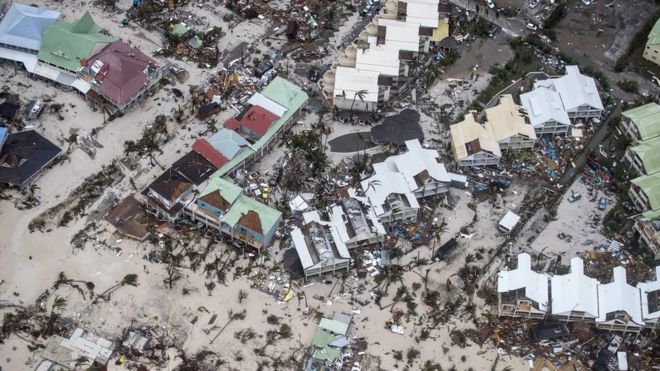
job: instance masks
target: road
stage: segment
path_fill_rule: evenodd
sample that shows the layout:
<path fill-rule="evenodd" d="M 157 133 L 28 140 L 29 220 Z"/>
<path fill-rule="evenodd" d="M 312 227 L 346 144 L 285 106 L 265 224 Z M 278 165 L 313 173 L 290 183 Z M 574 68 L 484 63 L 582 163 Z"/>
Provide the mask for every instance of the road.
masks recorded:
<path fill-rule="evenodd" d="M 617 117 L 621 114 L 621 105 L 618 105 L 610 114 L 607 121 L 602 122 L 601 126 L 591 139 L 586 148 L 578 155 L 574 161 L 575 167 L 568 169 L 560 179 L 559 184 L 566 185 L 572 183 L 574 176 L 581 170 L 584 165 L 586 160 L 586 156 L 590 149 L 597 149 L 599 145 L 608 135 L 612 129 L 609 123 L 613 119 Z"/>
<path fill-rule="evenodd" d="M 452 4 L 468 11 L 475 11 L 477 4 L 479 7 L 479 16 L 501 28 L 503 32 L 512 37 L 526 36 L 530 31 L 525 26 L 524 20 L 513 18 L 496 17 L 494 9 L 488 9 L 484 1 L 460 0 L 450 0 Z"/>

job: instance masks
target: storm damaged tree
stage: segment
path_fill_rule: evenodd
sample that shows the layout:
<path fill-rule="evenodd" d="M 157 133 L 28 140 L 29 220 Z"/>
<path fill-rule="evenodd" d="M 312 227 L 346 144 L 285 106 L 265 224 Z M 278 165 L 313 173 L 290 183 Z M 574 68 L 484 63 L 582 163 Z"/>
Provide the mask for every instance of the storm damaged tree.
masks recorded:
<path fill-rule="evenodd" d="M 234 312 L 233 310 L 229 310 L 228 315 L 228 320 L 225 324 L 218 332 L 210 342 L 211 345 L 227 327 L 230 324 L 235 321 L 240 320 L 244 320 L 246 317 L 247 313 L 245 309 L 240 312 Z"/>
<path fill-rule="evenodd" d="M 137 274 L 126 274 L 120 282 L 112 286 L 100 294 L 95 298 L 94 303 L 98 302 L 100 300 L 109 301 L 112 294 L 117 290 L 122 287 L 127 285 L 136 287 L 138 284 L 138 278 Z"/>
<path fill-rule="evenodd" d="M 95 286 L 93 282 L 81 280 L 76 280 L 68 278 L 64 272 L 60 272 L 57 279 L 52 286 L 53 290 L 57 290 L 60 286 L 64 285 L 69 286 L 78 291 L 82 295 L 83 299 L 86 299 L 85 290 L 80 286 L 83 285 L 90 295 L 90 298 L 94 296 L 94 290 Z"/>

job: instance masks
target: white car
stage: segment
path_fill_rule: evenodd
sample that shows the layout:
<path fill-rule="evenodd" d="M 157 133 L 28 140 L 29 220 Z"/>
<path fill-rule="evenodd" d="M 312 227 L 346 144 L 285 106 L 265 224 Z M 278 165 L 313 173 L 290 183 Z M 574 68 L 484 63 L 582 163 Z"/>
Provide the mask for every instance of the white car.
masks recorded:
<path fill-rule="evenodd" d="M 531 22 L 529 22 L 528 24 L 527 22 L 526 28 L 530 29 L 530 30 L 534 31 L 538 30 L 538 26 Z"/>
<path fill-rule="evenodd" d="M 493 9 L 495 6 L 494 2 L 491 0 L 485 0 L 485 1 L 487 5 L 490 9 Z"/>
<path fill-rule="evenodd" d="M 529 2 L 529 6 L 531 9 L 535 8 L 539 5 L 540 1 L 541 0 L 530 0 Z"/>

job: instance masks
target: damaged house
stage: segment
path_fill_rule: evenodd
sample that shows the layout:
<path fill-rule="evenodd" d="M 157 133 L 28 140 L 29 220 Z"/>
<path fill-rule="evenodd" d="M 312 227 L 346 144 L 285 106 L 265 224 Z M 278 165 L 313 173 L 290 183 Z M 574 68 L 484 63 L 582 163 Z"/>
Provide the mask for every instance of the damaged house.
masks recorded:
<path fill-rule="evenodd" d="M 384 162 L 373 164 L 375 175 L 361 182 L 361 191 L 349 190 L 349 194 L 364 203 L 372 206 L 374 212 L 381 222 L 391 222 L 401 220 L 415 220 L 419 209 L 417 198 L 423 198 L 447 192 L 452 179 L 442 163 L 437 162 L 439 156 L 436 150 L 422 148 L 418 140 L 410 140 L 405 142 L 408 151 L 402 154 L 388 157 Z"/>
<path fill-rule="evenodd" d="M 636 233 L 638 242 L 644 246 L 647 246 L 654 253 L 656 258 L 660 258 L 660 209 L 645 212 L 635 218 L 634 229 Z"/>
<path fill-rule="evenodd" d="M 559 94 L 555 91 L 545 87 L 538 87 L 531 91 L 520 95 L 520 101 L 526 112 L 529 120 L 538 136 L 547 135 L 554 136 L 567 134 L 571 124 L 570 119 L 562 104 Z"/>
<path fill-rule="evenodd" d="M 548 278 L 546 275 L 534 272 L 531 268 L 531 255 L 524 253 L 518 255 L 517 259 L 518 263 L 516 269 L 508 271 L 500 271 L 498 274 L 498 282 L 497 286 L 498 298 L 498 311 L 500 316 L 505 316 L 538 319 L 544 319 L 548 311 L 549 299 L 549 287 Z"/>
<path fill-rule="evenodd" d="M 244 194 L 241 188 L 231 182 L 220 177 L 214 176 L 196 198 L 191 198 L 185 205 L 187 214 L 195 221 L 203 222 L 207 227 L 212 227 L 234 239 L 239 240 L 257 249 L 269 245 L 281 220 L 281 215 L 279 211 L 257 201 Z"/>
<path fill-rule="evenodd" d="M 50 164 L 61 154 L 62 150 L 47 139 L 33 130 L 29 130 L 7 135 L 7 129 L 0 127 L 0 182 L 6 184 L 24 189 L 34 182 L 46 167 Z"/>
<path fill-rule="evenodd" d="M 551 312 L 553 316 L 562 321 L 570 322 L 575 321 L 588 322 L 593 323 L 598 317 L 598 295 L 597 291 L 598 281 L 584 274 L 584 269 L 583 260 L 578 257 L 573 257 L 570 262 L 570 273 L 563 275 L 556 275 L 551 278 Z"/>
<path fill-rule="evenodd" d="M 622 112 L 622 119 L 617 129 L 629 137 L 632 142 L 646 141 L 660 136 L 660 105 L 654 102 L 653 102 Z"/>
<path fill-rule="evenodd" d="M 642 319 L 647 328 L 656 329 L 660 326 L 660 266 L 656 266 L 655 271 L 655 280 L 651 281 L 643 282 L 638 283 L 636 287 L 640 290 L 642 311 Z"/>
<path fill-rule="evenodd" d="M 214 176 L 224 176 L 245 168 L 264 156 L 296 121 L 300 116 L 309 96 L 299 87 L 284 79 L 277 77 L 260 92 L 255 94 L 248 100 L 248 105 L 238 116 L 227 121 L 224 128 L 210 138 L 199 140 L 193 145 L 193 149 L 207 158 L 219 168 Z M 271 120 L 274 115 L 276 120 Z"/>
<path fill-rule="evenodd" d="M 375 111 L 394 94 L 404 87 L 410 79 L 410 61 L 416 60 L 420 53 L 428 53 L 431 43 L 440 41 L 448 36 L 448 16 L 447 5 L 437 0 L 388 0 L 377 15 L 339 57 L 324 76 L 321 82 L 328 103 L 342 110 Z"/>
<path fill-rule="evenodd" d="M 655 138 L 638 142 L 634 145 L 629 146 L 625 152 L 624 159 L 632 170 L 639 175 L 649 175 L 660 171 L 660 137 L 655 137 Z"/>
<path fill-rule="evenodd" d="M 480 120 L 476 111 L 470 111 L 462 122 L 450 126 L 454 156 L 459 165 L 468 167 L 473 166 L 479 167 L 497 165 L 504 151 L 516 152 L 533 148 L 536 142 L 537 136 L 534 128 L 525 117 L 523 108 L 515 103 L 511 95 L 502 95 L 498 104 L 485 110 L 484 121 Z"/>
<path fill-rule="evenodd" d="M 558 93 L 564 109 L 571 120 L 582 120 L 601 119 L 604 109 L 595 81 L 592 77 L 586 76 L 581 73 L 578 66 L 574 65 L 566 65 L 566 72 L 564 76 L 543 80 L 539 80 L 534 83 L 534 88 L 546 88 Z"/>
<path fill-rule="evenodd" d="M 631 200 L 640 210 L 645 211 L 656 210 L 660 209 L 660 173 L 654 173 L 656 174 L 642 176 L 631 180 L 631 184 L 628 193 Z"/>
<path fill-rule="evenodd" d="M 124 111 L 131 106 L 141 97 L 159 80 L 160 70 L 155 61 L 137 49 L 121 41 L 117 41 L 112 43 L 88 60 L 86 64 L 80 70 L 79 75 L 91 84 L 92 89 L 87 96 L 94 101 L 106 101 L 115 108 L 111 111 Z"/>
<path fill-rule="evenodd" d="M 599 316 L 596 321 L 596 326 L 601 329 L 612 331 L 633 332 L 639 332 L 643 326 L 640 291 L 633 286 L 627 283 L 625 267 L 615 267 L 613 270 L 613 278 L 612 282 L 604 284 L 601 283 L 598 287 Z"/>

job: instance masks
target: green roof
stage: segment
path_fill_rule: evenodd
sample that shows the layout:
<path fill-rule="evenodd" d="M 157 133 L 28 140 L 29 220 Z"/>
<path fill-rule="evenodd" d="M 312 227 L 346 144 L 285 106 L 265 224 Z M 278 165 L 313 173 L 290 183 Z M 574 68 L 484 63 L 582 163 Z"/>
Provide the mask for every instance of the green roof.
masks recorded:
<path fill-rule="evenodd" d="M 348 324 L 332 319 L 322 318 L 319 324 L 319 327 L 326 330 L 336 334 L 342 335 L 346 335 L 348 328 Z"/>
<path fill-rule="evenodd" d="M 647 46 L 648 45 L 653 45 L 660 44 L 660 19 L 657 20 L 655 24 L 648 36 Z"/>
<path fill-rule="evenodd" d="M 305 103 L 309 96 L 298 86 L 278 76 L 261 92 L 264 96 L 288 109 L 282 117 L 273 123 L 265 134 L 250 148 L 242 152 L 225 164 L 211 176 L 222 176 L 231 170 L 266 144 L 287 122 Z"/>
<path fill-rule="evenodd" d="M 655 209 L 657 210 L 651 210 L 641 214 L 641 220 L 644 221 L 651 221 L 660 219 L 660 209 Z"/>
<path fill-rule="evenodd" d="M 202 197 L 210 193 L 215 192 L 219 192 L 220 196 L 225 200 L 231 204 L 242 194 L 242 189 L 230 181 L 220 177 L 216 177 L 210 179 L 207 185 L 200 195 L 199 197 Z"/>
<path fill-rule="evenodd" d="M 623 116 L 633 121 L 639 132 L 641 140 L 648 140 L 660 135 L 660 105 L 653 103 L 648 103 L 648 104 L 631 109 L 622 113 Z"/>
<path fill-rule="evenodd" d="M 337 358 L 339 355 L 341 351 L 341 349 L 335 348 L 328 346 L 326 346 L 321 349 L 314 352 L 313 357 L 316 359 L 325 361 L 334 362 Z"/>
<path fill-rule="evenodd" d="M 184 35 L 188 32 L 190 31 L 190 29 L 185 23 L 181 22 L 180 22 L 170 27 L 171 28 L 170 33 L 176 37 L 180 37 Z"/>
<path fill-rule="evenodd" d="M 660 171 L 660 136 L 652 139 L 639 142 L 637 145 L 630 147 L 630 150 L 636 153 L 641 160 L 644 165 L 647 174 L 652 174 Z"/>
<path fill-rule="evenodd" d="M 633 179 L 631 182 L 640 188 L 644 193 L 649 200 L 651 210 L 660 209 L 660 173 L 655 173 L 655 174 L 643 176 Z"/>
<path fill-rule="evenodd" d="M 78 71 L 81 66 L 81 60 L 87 59 L 101 50 L 107 44 L 114 42 L 116 38 L 101 33 L 101 27 L 96 24 L 90 14 L 87 11 L 82 17 L 71 23 L 60 20 L 48 26 L 43 33 L 41 45 L 38 55 L 39 60 L 46 62 L 71 71 Z"/>
<path fill-rule="evenodd" d="M 238 223 L 239 219 L 250 211 L 256 212 L 259 217 L 263 234 L 266 234 L 278 222 L 281 217 L 281 212 L 268 206 L 245 195 L 240 195 L 234 202 L 231 207 L 222 218 L 221 221 L 233 227 Z"/>
<path fill-rule="evenodd" d="M 313 345 L 322 348 L 327 346 L 335 339 L 335 335 L 332 334 L 320 328 L 318 328 L 313 340 Z"/>

